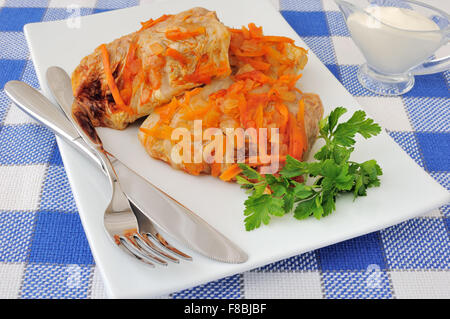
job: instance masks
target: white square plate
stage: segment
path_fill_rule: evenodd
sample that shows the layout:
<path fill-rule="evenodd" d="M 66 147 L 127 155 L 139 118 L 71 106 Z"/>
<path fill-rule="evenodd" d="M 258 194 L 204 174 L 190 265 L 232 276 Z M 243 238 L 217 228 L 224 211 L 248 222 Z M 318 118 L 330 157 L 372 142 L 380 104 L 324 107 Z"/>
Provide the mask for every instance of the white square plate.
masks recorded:
<path fill-rule="evenodd" d="M 158 296 L 245 271 L 285 258 L 368 233 L 390 226 L 428 211 L 450 201 L 449 193 L 438 184 L 424 171 L 384 132 L 375 138 L 367 140 L 359 140 L 353 156 L 355 160 L 377 159 L 384 171 L 379 188 L 370 189 L 368 196 L 353 201 L 351 196 L 344 196 L 338 200 L 336 212 L 320 221 L 313 218 L 302 221 L 295 220 L 292 216 L 273 218 L 270 225 L 250 232 L 245 231 L 243 221 L 243 205 L 246 195 L 237 185 L 223 182 L 209 176 L 195 177 L 172 169 L 167 165 L 149 157 L 138 142 L 136 125 L 124 131 L 99 129 L 106 148 L 133 169 L 190 208 L 247 252 L 250 260 L 243 264 L 226 264 L 210 260 L 186 249 L 194 258 L 193 262 L 187 262 L 151 269 L 138 261 L 128 257 L 111 244 L 103 228 L 103 214 L 109 195 L 108 185 L 100 170 L 62 141 L 58 140 L 61 153 L 88 240 L 97 264 L 102 274 L 108 295 L 116 298 Z M 83 57 L 91 53 L 99 44 L 107 42 L 138 29 L 141 21 L 158 17 L 166 13 L 176 13 L 195 6 L 201 6 L 217 12 L 219 19 L 229 26 L 241 26 L 252 22 L 263 26 L 265 34 L 287 36 L 296 40 L 297 45 L 307 47 L 290 26 L 269 2 L 258 0 L 211 0 L 199 1 L 176 0 L 98 14 L 81 18 L 80 28 L 69 28 L 66 21 L 46 22 L 26 25 L 25 32 L 40 84 L 45 94 L 51 96 L 45 80 L 45 73 L 48 67 L 56 64 L 71 73 Z M 338 106 L 346 106 L 350 114 L 361 107 L 312 52 L 309 52 L 309 60 L 299 84 L 302 91 L 318 93 L 322 98 L 326 113 Z"/>

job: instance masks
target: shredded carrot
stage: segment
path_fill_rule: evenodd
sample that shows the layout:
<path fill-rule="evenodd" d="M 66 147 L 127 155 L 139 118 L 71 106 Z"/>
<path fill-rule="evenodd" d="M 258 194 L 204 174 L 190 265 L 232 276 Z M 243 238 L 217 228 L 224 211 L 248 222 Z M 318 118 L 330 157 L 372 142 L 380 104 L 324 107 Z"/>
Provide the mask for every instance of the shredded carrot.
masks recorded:
<path fill-rule="evenodd" d="M 196 68 L 192 74 L 186 75 L 184 79 L 189 82 L 196 83 L 202 83 L 207 84 L 211 82 L 212 77 L 217 75 L 215 66 L 214 62 L 207 54 L 203 54 L 200 58 L 197 63 Z"/>
<path fill-rule="evenodd" d="M 182 20 L 185 21 L 192 16 L 192 14 L 187 14 L 185 17 L 184 16 Z"/>
<path fill-rule="evenodd" d="M 170 140 L 172 134 L 173 128 L 168 126 L 169 125 L 160 125 L 162 126 L 155 125 L 154 127 L 150 129 L 140 127 L 139 130 L 147 135 L 160 139 L 163 139 Z"/>
<path fill-rule="evenodd" d="M 176 41 L 179 40 L 183 40 L 194 37 L 201 34 L 205 34 L 206 32 L 206 28 L 201 26 L 191 31 L 184 31 L 184 32 L 178 29 L 168 30 L 165 33 L 166 37 L 170 40 Z"/>
<path fill-rule="evenodd" d="M 259 57 L 263 56 L 266 52 L 265 53 L 264 49 L 260 48 L 253 50 L 245 50 L 245 51 L 238 48 L 235 48 L 233 53 L 237 56 L 240 57 Z"/>
<path fill-rule="evenodd" d="M 182 64 L 182 65 L 186 65 L 188 63 L 188 59 L 182 54 L 178 51 L 169 47 L 168 47 L 166 51 L 166 55 L 171 57 Z"/>
<path fill-rule="evenodd" d="M 242 172 L 238 164 L 233 164 L 224 171 L 219 177 L 221 180 L 226 181 L 230 181 Z M 246 161 L 247 164 L 251 166 L 260 166 L 267 165 L 267 163 L 263 163 L 257 158 L 254 164 L 249 161 Z M 275 158 L 280 162 L 285 162 L 286 160 L 286 156 L 279 156 Z"/>
<path fill-rule="evenodd" d="M 262 27 L 255 27 L 257 26 L 253 23 L 251 23 L 247 26 L 249 26 L 249 30 L 250 34 L 251 37 L 257 39 L 261 39 L 263 36 Z"/>
<path fill-rule="evenodd" d="M 289 119 L 290 132 L 289 151 L 289 155 L 301 161 L 303 153 L 306 148 L 306 145 L 304 144 L 305 138 L 302 131 L 298 126 L 296 122 L 295 118 L 291 113 Z"/>
<path fill-rule="evenodd" d="M 262 128 L 263 126 L 264 117 L 263 110 L 264 105 L 263 103 L 259 103 L 256 110 L 255 115 L 255 120 L 256 128 Z"/>
<path fill-rule="evenodd" d="M 207 114 L 204 116 L 204 120 L 206 127 L 218 127 L 220 122 L 221 113 L 216 106 L 214 108 L 209 110 Z"/>
<path fill-rule="evenodd" d="M 191 120 L 202 119 L 207 113 L 211 108 L 210 105 L 205 106 L 205 107 L 192 110 L 191 110 L 187 112 L 183 115 L 183 119 L 187 120 Z"/>
<path fill-rule="evenodd" d="M 211 164 L 211 175 L 215 177 L 217 177 L 220 175 L 221 169 L 221 165 L 222 167 L 221 163 L 215 163 L 215 162 Z"/>
<path fill-rule="evenodd" d="M 191 97 L 197 95 L 201 92 L 202 88 L 201 87 L 197 87 L 190 91 L 185 92 L 183 104 L 185 107 L 189 107 L 190 101 L 191 101 Z"/>
<path fill-rule="evenodd" d="M 297 121 L 301 123 L 302 122 L 304 122 L 304 117 L 305 105 L 303 97 L 299 102 L 299 106 L 297 116 Z"/>
<path fill-rule="evenodd" d="M 260 71 L 254 70 L 255 71 L 246 72 L 235 76 L 236 79 L 239 80 L 243 80 L 250 79 L 263 84 L 266 83 L 270 82 L 271 80 L 270 78 Z"/>
<path fill-rule="evenodd" d="M 271 42 L 281 42 L 294 43 L 294 40 L 290 38 L 282 36 L 265 36 L 262 38 L 266 41 Z"/>
<path fill-rule="evenodd" d="M 306 133 L 305 122 L 305 105 L 303 97 L 299 102 L 299 107 L 297 115 L 297 121 L 300 128 L 301 137 L 302 139 L 303 149 L 304 153 L 307 150 L 308 146 L 308 142 Z"/>
<path fill-rule="evenodd" d="M 156 42 L 152 44 L 151 43 L 150 48 L 151 52 L 155 55 L 158 55 L 164 52 L 164 47 L 160 44 Z"/>
<path fill-rule="evenodd" d="M 242 29 L 238 29 L 228 28 L 228 29 L 230 32 L 235 33 L 242 34 L 243 30 Z"/>
<path fill-rule="evenodd" d="M 246 164 L 252 167 L 262 166 L 271 164 L 269 163 L 263 163 L 260 158 L 261 157 L 258 157 L 254 158 L 249 158 L 246 160 Z M 281 163 L 282 162 L 286 162 L 286 156 L 282 155 L 280 156 L 269 155 L 271 159 L 273 159 Z"/>
<path fill-rule="evenodd" d="M 168 124 L 172 119 L 173 116 L 177 110 L 180 104 L 176 97 L 173 97 L 170 103 L 167 104 L 160 107 L 156 110 L 154 111 L 157 112 L 160 116 L 160 123 L 164 123 Z"/>
<path fill-rule="evenodd" d="M 193 175 L 199 175 L 202 171 L 204 168 L 204 164 L 202 163 L 183 163 L 184 167 L 184 170 Z"/>
<path fill-rule="evenodd" d="M 280 122 L 276 124 L 278 124 L 279 129 L 284 131 L 284 127 L 286 126 L 289 119 L 289 111 L 285 104 L 283 103 L 277 102 L 279 103 L 275 103 L 275 107 L 281 116 Z"/>
<path fill-rule="evenodd" d="M 141 71 L 142 67 L 141 61 L 137 57 L 136 53 L 137 45 L 134 40 L 130 45 L 126 58 L 122 76 L 123 82 L 123 87 L 120 91 L 120 94 L 125 104 L 129 106 L 133 93 L 133 82 L 136 75 Z"/>
<path fill-rule="evenodd" d="M 261 61 L 260 61 L 255 58 L 249 58 L 248 60 L 247 58 L 247 63 L 251 65 L 254 69 L 261 71 L 266 71 L 270 69 L 271 65 L 271 64 Z M 244 60 L 245 61 L 243 57 L 242 60 Z"/>
<path fill-rule="evenodd" d="M 142 28 L 138 31 L 141 31 L 151 27 L 157 24 L 166 20 L 172 16 L 173 15 L 164 15 L 155 20 L 151 19 L 147 20 L 149 21 L 141 22 Z"/>
<path fill-rule="evenodd" d="M 242 28 L 242 35 L 243 35 L 245 39 L 250 39 L 251 37 L 251 35 L 248 29 L 244 26 Z"/>
<path fill-rule="evenodd" d="M 117 107 L 122 110 L 130 114 L 134 114 L 135 112 L 134 110 L 125 104 L 116 85 L 114 78 L 112 74 L 109 58 L 109 54 L 105 44 L 101 44 L 100 48 L 102 55 L 102 60 L 105 74 L 108 86 L 110 90 Z"/>
<path fill-rule="evenodd" d="M 239 164 L 233 164 L 224 171 L 219 177 L 221 180 L 225 181 L 229 181 L 234 178 L 243 171 L 241 169 L 238 165 Z"/>

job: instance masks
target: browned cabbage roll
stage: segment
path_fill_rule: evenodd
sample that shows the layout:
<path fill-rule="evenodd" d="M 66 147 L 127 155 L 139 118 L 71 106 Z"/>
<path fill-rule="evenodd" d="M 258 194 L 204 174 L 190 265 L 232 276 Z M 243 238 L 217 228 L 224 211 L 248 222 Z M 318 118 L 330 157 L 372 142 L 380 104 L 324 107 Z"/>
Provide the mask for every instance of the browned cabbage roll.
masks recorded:
<path fill-rule="evenodd" d="M 209 83 L 213 77 L 225 77 L 230 74 L 228 51 L 230 40 L 230 32 L 217 18 L 215 13 L 202 8 L 195 8 L 175 15 L 165 15 L 157 19 L 144 22 L 140 30 L 100 46 L 91 54 L 83 59 L 72 75 L 72 86 L 75 99 L 73 110 L 74 118 L 88 117 L 94 126 L 105 126 L 117 129 L 123 129 L 130 123 L 143 116 L 150 114 L 154 108 L 170 101 L 172 97 L 179 95 L 185 91 Z"/>

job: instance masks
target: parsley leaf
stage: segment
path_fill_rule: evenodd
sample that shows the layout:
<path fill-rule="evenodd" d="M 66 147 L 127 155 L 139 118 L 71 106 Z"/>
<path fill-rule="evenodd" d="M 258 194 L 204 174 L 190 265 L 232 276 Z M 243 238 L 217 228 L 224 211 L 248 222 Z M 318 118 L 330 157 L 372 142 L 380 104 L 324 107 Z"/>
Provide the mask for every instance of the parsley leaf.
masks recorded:
<path fill-rule="evenodd" d="M 267 225 L 270 220 L 270 215 L 280 216 L 284 215 L 285 211 L 283 207 L 284 203 L 283 199 L 271 196 L 267 194 L 264 194 L 260 196 L 252 196 L 248 198 L 245 202 L 246 209 L 245 207 L 244 215 L 248 217 L 245 218 L 245 226 L 247 231 L 260 227 L 261 222 Z"/>
<path fill-rule="evenodd" d="M 319 139 L 324 139 L 325 145 L 313 156 L 318 162 L 302 162 L 288 155 L 284 166 L 278 175 L 262 175 L 252 168 L 245 164 L 238 164 L 242 171 L 242 176 L 237 176 L 237 182 L 251 195 L 245 202 L 245 230 L 252 230 L 270 222 L 271 216 L 282 216 L 292 211 L 295 218 L 300 220 L 312 216 L 319 219 L 332 213 L 336 208 L 336 199 L 343 193 L 352 193 L 355 199 L 359 196 L 366 196 L 368 188 L 380 185 L 381 168 L 375 160 L 369 160 L 361 163 L 357 163 L 350 160 L 356 142 L 355 138 L 357 134 L 365 138 L 369 138 L 380 133 L 381 129 L 373 120 L 367 117 L 364 111 L 356 111 L 347 121 L 338 123 L 347 110 L 339 106 L 326 117 L 319 122 Z M 303 175 L 305 182 L 299 183 L 296 178 Z"/>

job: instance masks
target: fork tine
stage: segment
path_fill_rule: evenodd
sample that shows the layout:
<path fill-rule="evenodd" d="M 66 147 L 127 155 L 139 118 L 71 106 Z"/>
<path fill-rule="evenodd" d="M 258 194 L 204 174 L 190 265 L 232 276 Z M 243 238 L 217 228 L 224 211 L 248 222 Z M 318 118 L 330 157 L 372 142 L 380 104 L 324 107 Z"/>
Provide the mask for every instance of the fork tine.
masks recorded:
<path fill-rule="evenodd" d="M 150 233 L 146 233 L 147 237 L 150 237 L 156 241 L 161 245 L 173 253 L 182 258 L 186 260 L 192 260 L 192 257 L 182 252 L 168 243 L 159 233 L 157 233 L 154 235 Z"/>
<path fill-rule="evenodd" d="M 166 266 L 169 264 L 165 261 L 166 260 L 160 258 L 154 254 L 154 252 L 146 243 L 139 234 L 135 233 L 134 235 L 133 233 L 133 238 L 132 242 L 142 251 L 149 257 L 153 260 L 159 264 Z"/>
<path fill-rule="evenodd" d="M 150 258 L 145 255 L 139 250 L 125 237 L 120 236 L 118 239 L 120 243 L 119 246 L 123 248 L 123 250 L 127 252 L 139 260 L 143 261 L 145 263 L 150 266 L 154 268 L 156 266 L 151 262 Z"/>
<path fill-rule="evenodd" d="M 148 247 L 147 248 L 152 250 L 155 253 L 160 256 L 169 260 L 173 262 L 178 263 L 180 262 L 179 259 L 178 259 L 167 253 L 158 247 L 154 242 L 147 237 L 149 236 L 145 234 L 147 233 L 141 233 L 143 234 L 138 234 L 141 240 L 143 240 Z"/>

